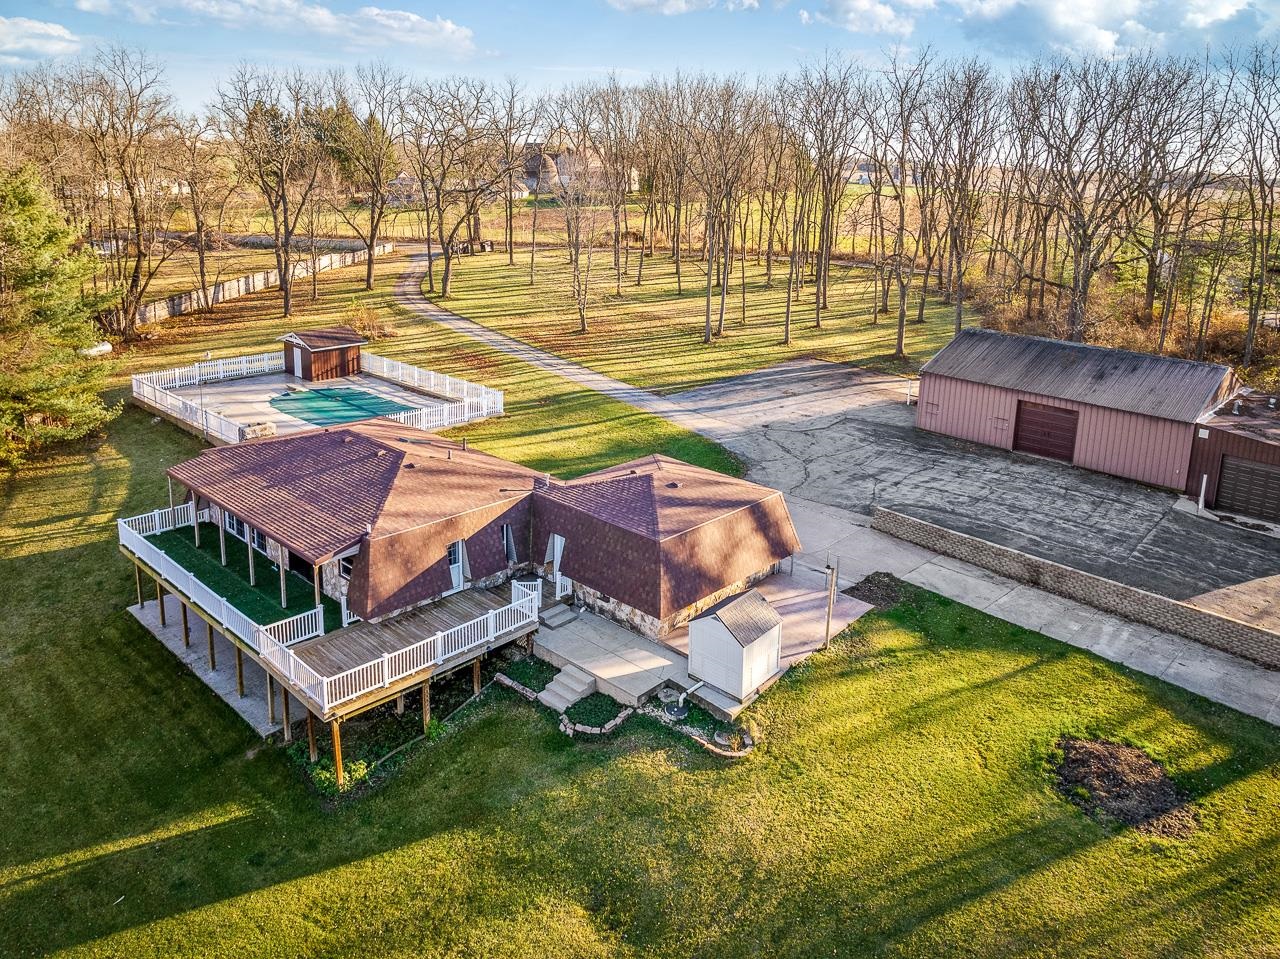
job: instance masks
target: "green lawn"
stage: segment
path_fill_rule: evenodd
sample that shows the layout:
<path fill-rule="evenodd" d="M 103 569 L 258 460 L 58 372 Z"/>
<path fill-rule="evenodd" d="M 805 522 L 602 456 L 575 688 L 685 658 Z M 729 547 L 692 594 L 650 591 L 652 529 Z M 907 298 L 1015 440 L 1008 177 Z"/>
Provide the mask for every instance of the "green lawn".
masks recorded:
<path fill-rule="evenodd" d="M 98 440 L 35 464 L 6 480 L 0 507 L 0 570 L 7 588 L 0 626 L 0 811 L 0 954 L 122 957 L 293 956 L 918 956 L 1277 957 L 1280 937 L 1280 740 L 1274 728 L 1066 646 L 912 588 L 896 609 L 863 618 L 846 637 L 785 678 L 748 712 L 763 737 L 751 757 L 730 765 L 661 726 L 637 716 L 604 741 L 568 740 L 549 711 L 496 688 L 428 745 L 415 748 L 379 789 L 335 809 L 313 793 L 282 749 L 263 746 L 250 729 L 124 611 L 134 592 L 129 564 L 117 553 L 112 519 L 151 509 L 165 499 L 164 466 L 196 453 L 198 440 L 131 408 Z M 423 364 L 512 389 L 509 418 L 472 429 L 488 446 L 535 464 L 569 456 L 568 471 L 681 438 L 482 351 L 472 351 L 431 329 L 405 326 L 390 346 Z M 1196 806 L 1202 826 L 1189 841 L 1169 843 L 1095 823 L 1055 793 L 1043 762 L 1061 733 L 1099 735 L 1139 744 L 1164 763 Z M 154 339 L 131 363 L 161 367 L 200 348 L 245 353 L 291 325 L 259 315 L 220 313 Z M 354 294 L 352 279 L 333 276 L 334 303 Z"/>
<path fill-rule="evenodd" d="M 926 594 L 908 591 L 917 604 L 865 618 L 852 635 L 780 683 L 751 711 L 764 742 L 746 761 L 727 765 L 653 723 L 634 718 L 606 742 L 569 741 L 544 709 L 496 691 L 433 744 L 416 748 L 380 790 L 331 811 L 279 748 L 260 749 L 251 731 L 123 611 L 133 588 L 126 564 L 116 555 L 108 519 L 120 510 L 138 511 L 164 495 L 156 463 L 191 453 L 195 440 L 130 411 L 98 447 L 45 463 L 8 482 L 1 521 L 8 602 L 0 634 L 3 778 L 0 782 L 0 952 L 6 955 L 161 956 L 747 956 L 764 955 L 932 955 L 1267 956 L 1280 934 L 1280 753 L 1274 729 L 1083 653 Z M 1099 733 L 1140 743 L 1166 764 L 1199 807 L 1203 827 L 1186 843 L 1161 842 L 1096 824 L 1052 791 L 1042 758 L 1062 731 Z"/>
<path fill-rule="evenodd" d="M 566 478 L 656 452 L 736 475 L 742 467 L 723 447 L 694 433 L 520 361 L 400 309 L 392 294 L 395 279 L 408 264 L 403 254 L 378 259 L 375 290 L 363 291 L 363 267 L 334 271 L 318 277 L 319 299 L 311 302 L 309 282 L 295 286 L 298 305 L 292 320 L 280 316 L 278 295 L 268 292 L 226 302 L 207 314 L 197 314 L 154 327 L 154 338 L 138 345 L 118 363 L 118 381 L 123 387 L 126 374 L 187 364 L 210 352 L 213 358 L 277 349 L 277 338 L 290 330 L 349 321 L 352 302 L 368 303 L 381 312 L 395 316 L 397 336 L 377 342 L 372 350 L 422 367 L 458 376 L 505 391 L 507 416 L 449 432 L 448 436 L 465 437 L 481 449 Z"/>
<path fill-rule="evenodd" d="M 194 573 L 201 582 L 260 625 L 266 625 L 310 611 L 315 606 L 313 583 L 290 571 L 286 577 L 287 607 L 280 604 L 279 567 L 258 550 L 254 566 L 256 585 L 250 586 L 248 552 L 244 542 L 227 533 L 227 566 L 222 566 L 217 524 L 201 523 L 201 544 L 196 547 L 190 526 L 174 529 L 152 537 L 151 542 L 190 572 Z M 326 631 L 342 628 L 340 604 L 322 594 Z"/>
<path fill-rule="evenodd" d="M 439 302 L 466 317 L 631 384 L 660 392 L 682 390 L 796 358 L 810 357 L 898 372 L 912 372 L 951 339 L 954 321 L 953 309 L 932 298 L 927 304 L 924 323 L 915 323 L 918 292 L 909 293 L 909 320 L 906 336 L 907 363 L 895 361 L 897 305 L 892 297 L 889 314 L 876 315 L 872 272 L 859 268 L 834 266 L 828 308 L 821 330 L 814 327 L 812 287 L 807 287 L 793 307 L 793 344 L 782 346 L 786 277 L 786 262 L 775 264 L 774 288 L 766 290 L 764 269 L 749 259 L 745 325 L 742 320 L 738 273 L 731 279 L 724 335 L 709 346 L 704 344 L 705 272 L 698 261 L 684 263 L 684 293 L 677 297 L 673 260 L 662 254 L 645 262 L 643 286 L 634 286 L 635 255 L 621 298 L 617 299 L 610 254 L 598 253 L 592 268 L 592 297 L 587 334 L 579 333 L 564 252 L 551 250 L 540 256 L 536 284 L 528 283 L 528 252 L 521 254 L 512 268 L 501 253 L 457 257 L 451 297 Z"/>

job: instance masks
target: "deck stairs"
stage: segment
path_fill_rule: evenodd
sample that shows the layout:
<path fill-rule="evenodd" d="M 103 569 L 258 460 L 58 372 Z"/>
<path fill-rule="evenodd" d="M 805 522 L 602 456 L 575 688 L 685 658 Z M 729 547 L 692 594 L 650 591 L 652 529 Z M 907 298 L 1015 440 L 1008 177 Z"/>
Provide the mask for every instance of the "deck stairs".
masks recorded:
<path fill-rule="evenodd" d="M 537 696 L 540 703 L 562 714 L 568 707 L 596 690 L 596 681 L 590 674 L 572 665 L 565 665 L 553 679 Z"/>
<path fill-rule="evenodd" d="M 539 615 L 540 625 L 544 628 L 553 630 L 579 619 L 579 612 L 571 606 L 560 603 L 556 603 L 542 610 Z"/>

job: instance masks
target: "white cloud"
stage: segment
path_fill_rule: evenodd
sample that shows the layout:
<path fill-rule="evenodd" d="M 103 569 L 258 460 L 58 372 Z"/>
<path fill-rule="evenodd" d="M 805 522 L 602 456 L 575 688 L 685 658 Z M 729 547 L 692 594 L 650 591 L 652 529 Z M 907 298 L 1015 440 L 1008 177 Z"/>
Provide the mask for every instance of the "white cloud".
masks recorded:
<path fill-rule="evenodd" d="M 82 10 L 98 13 L 110 13 L 117 4 L 138 22 L 151 22 L 170 12 L 182 13 L 216 22 L 231 28 L 250 29 L 273 28 L 305 31 L 311 33 L 344 38 L 353 47 L 394 44 L 403 44 L 435 50 L 457 58 L 469 56 L 476 52 L 472 29 L 440 16 L 428 17 L 412 11 L 366 6 L 350 13 L 305 0 L 76 0 Z"/>
<path fill-rule="evenodd" d="M 971 39 L 992 40 L 1009 49 L 1032 52 L 1046 47 L 1064 51 L 1120 56 L 1135 50 L 1180 45 L 1193 48 L 1219 39 L 1216 30 L 1231 21 L 1234 31 L 1248 33 L 1255 23 L 1266 27 L 1277 0 L 826 0 L 815 10 L 799 10 L 801 23 L 828 23 L 855 33 L 911 34 L 920 23 L 921 10 L 930 10 L 931 25 L 958 24 Z"/>
<path fill-rule="evenodd" d="M 76 35 L 60 24 L 23 17 L 0 17 L 0 60 L 11 65 L 38 58 L 74 54 L 81 48 L 81 41 Z"/>
<path fill-rule="evenodd" d="M 716 0 L 607 0 L 610 6 L 624 12 L 634 12 L 657 13 L 670 16 L 683 14 L 712 7 Z"/>

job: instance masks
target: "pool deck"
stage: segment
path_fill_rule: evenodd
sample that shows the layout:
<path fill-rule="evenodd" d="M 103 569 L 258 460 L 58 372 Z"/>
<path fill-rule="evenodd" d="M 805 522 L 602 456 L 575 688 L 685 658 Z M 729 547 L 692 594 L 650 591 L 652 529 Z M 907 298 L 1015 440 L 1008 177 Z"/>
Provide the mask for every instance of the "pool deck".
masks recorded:
<path fill-rule="evenodd" d="M 207 383 L 201 386 L 180 387 L 172 390 L 176 395 L 245 426 L 269 423 L 274 424 L 277 435 L 313 428 L 313 424 L 275 408 L 271 403 L 271 399 L 291 393 L 290 388 L 354 388 L 407 407 L 428 408 L 445 405 L 445 401 L 374 376 L 359 374 L 309 384 L 283 372 Z"/>

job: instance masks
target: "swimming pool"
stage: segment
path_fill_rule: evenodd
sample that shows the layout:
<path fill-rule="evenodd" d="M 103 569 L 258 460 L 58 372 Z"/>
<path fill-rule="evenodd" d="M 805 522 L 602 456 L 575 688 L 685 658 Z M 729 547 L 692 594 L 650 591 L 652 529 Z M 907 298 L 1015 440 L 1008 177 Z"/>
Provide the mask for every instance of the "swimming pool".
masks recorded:
<path fill-rule="evenodd" d="M 328 387 L 288 393 L 271 399 L 269 404 L 276 410 L 317 426 L 328 426 L 396 413 L 411 409 L 411 407 L 357 388 L 343 387 Z"/>

